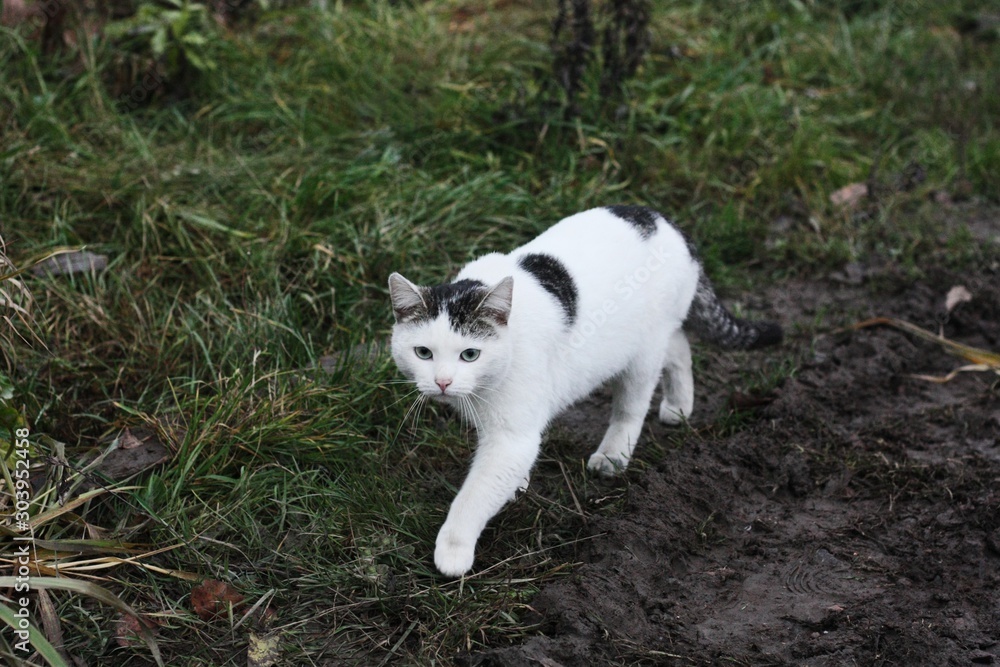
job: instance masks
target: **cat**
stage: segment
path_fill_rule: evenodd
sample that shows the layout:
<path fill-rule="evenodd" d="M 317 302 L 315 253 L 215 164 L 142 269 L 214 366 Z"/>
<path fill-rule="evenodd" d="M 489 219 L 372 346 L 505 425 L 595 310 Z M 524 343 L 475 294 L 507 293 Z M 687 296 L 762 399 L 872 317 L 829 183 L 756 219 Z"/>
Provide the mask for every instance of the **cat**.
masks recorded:
<path fill-rule="evenodd" d="M 613 475 L 628 466 L 658 381 L 663 385 L 658 418 L 667 424 L 678 424 L 691 415 L 694 399 L 691 352 L 684 328 L 723 348 L 752 349 L 780 343 L 783 329 L 773 322 L 749 322 L 733 317 L 719 301 L 688 240 L 664 216 L 648 207 L 622 205 L 591 209 L 564 219 L 510 254 L 489 253 L 465 266 L 452 283 L 421 287 L 394 272 L 387 281 L 395 319 L 390 349 L 400 371 L 423 395 L 453 406 L 477 430 L 478 442 L 471 467 L 437 537 L 433 561 L 441 573 L 457 578 L 472 569 L 476 542 L 488 521 L 520 490 L 526 488 L 547 425 L 566 408 L 608 382 L 613 392 L 610 425 L 587 467 L 598 474 Z"/>

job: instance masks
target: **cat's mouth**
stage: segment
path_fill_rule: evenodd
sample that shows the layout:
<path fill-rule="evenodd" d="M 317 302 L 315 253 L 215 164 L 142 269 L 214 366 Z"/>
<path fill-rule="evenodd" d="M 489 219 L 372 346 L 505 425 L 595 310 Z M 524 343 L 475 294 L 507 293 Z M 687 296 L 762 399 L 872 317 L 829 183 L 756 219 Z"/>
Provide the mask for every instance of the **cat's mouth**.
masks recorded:
<path fill-rule="evenodd" d="M 432 388 L 427 388 L 422 392 L 426 397 L 441 403 L 451 404 L 459 402 L 466 393 L 457 391 L 449 387 L 444 391 L 437 387 Z"/>

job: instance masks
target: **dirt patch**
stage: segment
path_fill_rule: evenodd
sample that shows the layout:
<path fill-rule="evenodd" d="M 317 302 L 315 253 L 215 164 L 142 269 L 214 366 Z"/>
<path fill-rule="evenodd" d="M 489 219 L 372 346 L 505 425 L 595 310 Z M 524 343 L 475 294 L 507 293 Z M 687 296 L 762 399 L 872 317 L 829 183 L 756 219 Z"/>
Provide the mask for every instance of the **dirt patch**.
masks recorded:
<path fill-rule="evenodd" d="M 650 467 L 629 472 L 621 514 L 592 520 L 584 530 L 589 537 L 566 556 L 584 562 L 571 576 L 545 586 L 532 602 L 540 632 L 523 644 L 466 657 L 472 665 L 707 664 L 780 665 L 1000 665 L 1000 377 L 991 373 L 966 373 L 943 385 L 913 378 L 912 373 L 943 374 L 963 364 L 934 345 L 886 328 L 813 336 L 868 316 L 897 316 L 970 345 L 1000 350 L 1000 277 L 990 268 L 973 277 L 939 274 L 915 283 L 883 269 L 869 276 L 862 266 L 858 280 L 784 284 L 759 299 L 790 328 L 789 348 L 800 351 L 798 371 L 774 390 L 771 401 L 738 421 L 721 420 L 741 367 L 771 353 L 706 358 L 698 386 L 700 411 L 682 445 L 650 460 L 648 442 L 670 441 L 671 432 L 650 418 L 647 445 L 637 453 Z M 581 457 L 599 440 L 605 417 L 600 397 L 569 412 L 559 423 L 578 434 Z M 949 287 L 964 282 L 976 297 L 946 316 L 942 304 Z"/>

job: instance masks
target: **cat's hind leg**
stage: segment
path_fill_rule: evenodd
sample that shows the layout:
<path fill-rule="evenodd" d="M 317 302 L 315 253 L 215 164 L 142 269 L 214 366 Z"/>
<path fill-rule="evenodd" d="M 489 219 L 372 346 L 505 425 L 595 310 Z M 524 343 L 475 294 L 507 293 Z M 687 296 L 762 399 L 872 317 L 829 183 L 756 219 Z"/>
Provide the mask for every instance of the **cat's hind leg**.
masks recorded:
<path fill-rule="evenodd" d="M 629 462 L 643 425 L 660 372 L 661 366 L 658 359 L 651 360 L 647 358 L 633 360 L 629 367 L 612 381 L 613 398 L 610 425 L 597 450 L 588 460 L 588 469 L 606 475 L 613 475 L 625 469 Z"/>
<path fill-rule="evenodd" d="M 694 402 L 694 390 L 691 349 L 684 331 L 678 330 L 670 336 L 663 368 L 662 383 L 663 396 L 659 409 L 659 418 L 661 422 L 673 425 L 679 424 L 689 417 L 692 411 Z"/>

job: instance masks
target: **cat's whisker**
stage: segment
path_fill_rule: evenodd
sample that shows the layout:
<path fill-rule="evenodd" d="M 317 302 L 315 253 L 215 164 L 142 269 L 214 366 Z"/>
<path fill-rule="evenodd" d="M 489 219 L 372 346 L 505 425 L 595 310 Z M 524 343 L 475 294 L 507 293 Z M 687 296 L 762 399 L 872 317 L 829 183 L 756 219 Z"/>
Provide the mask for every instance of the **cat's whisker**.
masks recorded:
<path fill-rule="evenodd" d="M 418 403 L 417 413 L 414 419 L 415 422 L 419 421 L 422 417 L 423 412 L 428 404 L 430 399 L 425 394 L 421 394 L 417 399 Z"/>
<path fill-rule="evenodd" d="M 413 397 L 413 399 L 404 416 L 403 421 L 405 422 L 413 413 L 415 409 L 419 404 L 422 397 L 418 390 L 410 391 L 405 398 Z M 414 397 L 413 396 L 414 393 L 418 394 Z"/>
<path fill-rule="evenodd" d="M 486 401 L 480 393 L 482 391 L 486 391 L 494 393 L 500 393 L 500 390 L 494 388 L 485 387 L 481 387 L 470 391 L 469 395 L 481 401 Z"/>
<path fill-rule="evenodd" d="M 478 424 L 477 429 L 479 432 L 485 428 L 483 418 L 478 408 L 476 408 L 475 403 L 470 399 L 470 403 L 473 407 L 473 412 L 475 413 Z M 485 408 L 488 412 L 490 409 L 489 402 L 479 395 L 477 391 L 474 390 L 469 393 L 470 397 L 474 398 L 479 402 L 480 406 Z"/>
<path fill-rule="evenodd" d="M 486 429 L 481 413 L 480 415 L 479 409 L 470 398 L 470 404 L 472 407 L 471 409 L 475 416 L 477 426 L 476 427 L 477 433 L 481 432 Z"/>
<path fill-rule="evenodd" d="M 467 396 L 461 395 L 459 397 L 460 404 L 459 408 L 463 418 L 463 424 L 470 425 L 475 429 L 474 415 L 472 414 Z"/>
<path fill-rule="evenodd" d="M 414 393 L 419 393 L 419 389 L 415 388 L 410 391 L 406 393 L 395 401 L 386 406 L 387 408 L 391 408 L 404 401 L 412 397 Z"/>
<path fill-rule="evenodd" d="M 423 394 L 419 394 L 419 390 L 415 390 L 408 393 L 407 397 L 411 396 L 414 392 L 418 392 L 418 396 L 408 408 L 392 441 L 395 442 L 406 425 L 409 421 L 413 426 L 417 425 L 421 408 L 426 399 Z"/>
<path fill-rule="evenodd" d="M 477 432 L 481 432 L 483 429 L 483 422 L 477 410 L 474 402 L 469 395 L 463 395 L 462 398 L 472 422 L 473 426 Z"/>

